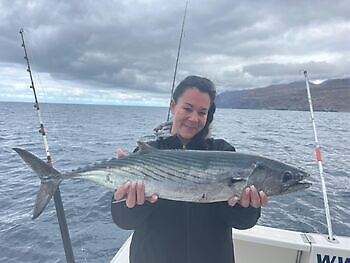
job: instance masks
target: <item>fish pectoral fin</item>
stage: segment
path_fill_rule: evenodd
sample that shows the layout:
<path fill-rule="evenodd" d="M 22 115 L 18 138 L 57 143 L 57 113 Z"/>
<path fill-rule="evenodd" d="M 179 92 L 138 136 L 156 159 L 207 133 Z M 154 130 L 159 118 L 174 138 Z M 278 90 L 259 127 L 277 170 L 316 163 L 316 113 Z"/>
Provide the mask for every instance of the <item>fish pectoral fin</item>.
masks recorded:
<path fill-rule="evenodd" d="M 242 177 L 248 179 L 249 179 L 250 176 L 255 172 L 262 167 L 262 164 L 258 162 L 256 162 L 252 163 L 248 168 L 242 170 L 238 173 L 240 177 Z"/>
<path fill-rule="evenodd" d="M 237 177 L 232 177 L 231 179 L 231 183 L 236 183 L 244 181 L 246 181 L 246 179 L 245 178 Z"/>
<path fill-rule="evenodd" d="M 238 177 L 231 177 L 229 180 L 229 181 L 228 185 L 231 186 L 238 183 L 245 182 L 247 181 L 246 178 Z"/>
<path fill-rule="evenodd" d="M 246 184 L 247 178 L 241 176 L 236 174 L 228 173 L 230 174 L 224 173 L 226 174 L 222 174 L 218 175 L 216 181 L 224 184 L 231 187 L 232 185 L 237 184 L 242 184 L 240 183 Z"/>
<path fill-rule="evenodd" d="M 139 149 L 138 153 L 141 154 L 149 153 L 154 151 L 158 151 L 159 149 L 156 148 L 151 146 L 150 145 L 146 143 L 141 141 L 137 141 L 137 142 Z"/>
<path fill-rule="evenodd" d="M 256 164 L 252 164 L 251 166 L 242 170 L 238 172 L 239 176 L 245 178 L 249 178 L 249 177 L 254 171 L 256 166 L 254 165 Z"/>

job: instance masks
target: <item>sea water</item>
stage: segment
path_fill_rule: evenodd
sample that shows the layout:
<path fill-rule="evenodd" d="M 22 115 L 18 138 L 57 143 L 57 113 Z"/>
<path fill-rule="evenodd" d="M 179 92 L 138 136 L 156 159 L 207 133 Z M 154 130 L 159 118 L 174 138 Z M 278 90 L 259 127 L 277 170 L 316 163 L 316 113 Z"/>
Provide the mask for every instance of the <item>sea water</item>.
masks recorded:
<path fill-rule="evenodd" d="M 287 111 L 218 109 L 213 124 L 212 135 L 217 138 L 223 138 L 235 146 L 237 151 L 261 155 L 288 163 L 304 169 L 311 174 L 312 187 L 304 191 L 270 198 L 269 206 L 262 209 L 262 215 L 257 224 L 285 229 L 308 232 L 327 233 L 327 228 L 318 169 L 314 155 L 314 141 L 311 121 L 309 112 Z M 45 158 L 45 154 L 36 114 L 31 103 L 14 103 L 0 102 L 0 183 L 0 262 L 65 262 L 65 257 L 53 201 L 36 221 L 31 219 L 34 202 L 40 183 L 37 177 L 11 148 L 21 147 Z M 64 172 L 115 156 L 115 149 L 121 148 L 130 153 L 136 146 L 136 141 L 142 139 L 151 134 L 154 127 L 166 119 L 167 108 L 83 105 L 42 104 L 41 108 L 55 169 Z M 79 180 L 63 181 L 60 188 L 76 262 L 108 262 L 122 245 L 129 235 L 130 231 L 121 230 L 111 221 L 110 204 L 113 192 L 91 182 Z M 350 113 L 336 113 L 316 112 L 315 116 L 324 162 L 324 170 L 334 234 L 350 236 L 350 126 Z"/>

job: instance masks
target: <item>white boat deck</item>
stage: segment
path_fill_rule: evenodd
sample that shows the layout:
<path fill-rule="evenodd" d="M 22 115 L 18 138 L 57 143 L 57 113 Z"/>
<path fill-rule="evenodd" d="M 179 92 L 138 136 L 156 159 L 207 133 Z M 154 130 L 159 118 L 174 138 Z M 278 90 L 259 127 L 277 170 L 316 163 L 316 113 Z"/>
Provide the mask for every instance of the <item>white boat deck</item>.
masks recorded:
<path fill-rule="evenodd" d="M 336 237 L 336 242 L 329 242 L 327 236 L 319 234 L 298 232 L 261 226 L 256 226 L 247 230 L 233 230 L 233 235 L 235 251 L 235 259 L 236 263 L 248 263 L 252 262 L 269 263 L 345 263 L 350 263 L 350 237 Z M 131 235 L 111 261 L 113 263 L 129 263 L 129 247 L 131 240 Z"/>

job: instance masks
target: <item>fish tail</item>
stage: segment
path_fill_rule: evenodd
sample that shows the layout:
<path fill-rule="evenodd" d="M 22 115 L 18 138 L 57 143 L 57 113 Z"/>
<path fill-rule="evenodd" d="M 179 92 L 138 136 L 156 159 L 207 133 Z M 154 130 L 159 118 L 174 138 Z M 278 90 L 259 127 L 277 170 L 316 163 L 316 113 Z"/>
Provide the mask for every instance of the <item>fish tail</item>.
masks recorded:
<path fill-rule="evenodd" d="M 17 152 L 27 165 L 31 167 L 39 177 L 41 181 L 40 189 L 37 194 L 32 219 L 37 218 L 43 211 L 46 207 L 48 203 L 58 188 L 59 185 L 62 180 L 61 174 L 55 169 L 31 153 L 23 149 L 17 148 L 12 149 Z"/>

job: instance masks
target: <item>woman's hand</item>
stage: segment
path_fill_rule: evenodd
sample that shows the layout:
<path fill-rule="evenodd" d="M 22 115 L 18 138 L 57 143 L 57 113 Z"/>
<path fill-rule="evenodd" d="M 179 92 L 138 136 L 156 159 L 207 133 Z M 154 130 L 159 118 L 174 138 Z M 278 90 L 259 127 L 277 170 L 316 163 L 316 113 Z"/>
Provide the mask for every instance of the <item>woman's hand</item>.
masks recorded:
<path fill-rule="evenodd" d="M 152 203 L 156 202 L 158 200 L 158 196 L 155 194 L 152 195 L 147 197 L 145 195 L 145 187 L 143 182 L 142 181 L 138 182 L 129 182 L 129 181 L 119 186 L 115 192 L 114 197 L 116 201 L 123 199 L 127 194 L 126 200 L 126 204 L 128 208 L 132 208 L 136 206 L 137 205 L 143 205 L 145 201 L 146 200 Z M 119 159 L 126 156 L 125 152 L 120 149 L 117 149 L 116 153 Z"/>
<path fill-rule="evenodd" d="M 233 206 L 239 203 L 242 207 L 246 207 L 251 206 L 255 208 L 258 208 L 262 206 L 267 206 L 268 202 L 268 196 L 262 191 L 258 192 L 254 185 L 251 186 L 246 188 L 242 191 L 240 198 L 236 196 L 231 197 L 228 201 L 229 206 Z"/>

